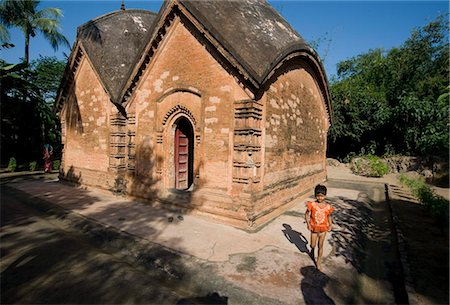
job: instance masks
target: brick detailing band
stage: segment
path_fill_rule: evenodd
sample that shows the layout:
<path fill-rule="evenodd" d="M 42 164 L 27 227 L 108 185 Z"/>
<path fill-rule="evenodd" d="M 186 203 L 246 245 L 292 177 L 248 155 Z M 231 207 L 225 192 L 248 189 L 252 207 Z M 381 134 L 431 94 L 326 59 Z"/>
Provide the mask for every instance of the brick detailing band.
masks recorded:
<path fill-rule="evenodd" d="M 262 105 L 256 101 L 250 100 L 244 100 L 242 101 L 236 101 L 234 105 L 235 111 L 234 149 L 233 158 L 233 182 L 245 184 L 258 183 L 261 179 L 261 137 L 262 133 L 261 129 L 262 111 Z"/>
<path fill-rule="evenodd" d="M 109 167 L 111 171 L 118 172 L 126 169 L 127 144 L 126 141 L 127 134 L 126 131 L 126 118 L 120 114 L 116 114 L 115 116 L 111 117 L 110 122 L 111 127 L 110 128 L 110 150 Z"/>

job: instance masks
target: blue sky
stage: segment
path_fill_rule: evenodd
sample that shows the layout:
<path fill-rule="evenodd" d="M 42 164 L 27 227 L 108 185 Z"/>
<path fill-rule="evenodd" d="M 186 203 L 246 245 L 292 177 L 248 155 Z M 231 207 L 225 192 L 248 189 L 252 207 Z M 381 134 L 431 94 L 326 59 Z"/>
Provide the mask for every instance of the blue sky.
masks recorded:
<path fill-rule="evenodd" d="M 388 49 L 399 46 L 410 36 L 412 30 L 425 25 L 436 18 L 440 14 L 446 14 L 450 11 L 448 1 L 303 1 L 289 0 L 287 1 L 269 1 L 276 10 L 309 42 L 322 38 L 318 51 L 324 60 L 326 70 L 329 78 L 336 73 L 336 64 L 342 61 L 366 52 L 371 49 L 379 48 Z M 62 9 L 64 14 L 62 21 L 62 32 L 68 39 L 71 44 L 76 40 L 76 27 L 96 17 L 120 8 L 121 1 L 92 0 L 88 1 L 70 0 L 62 1 L 49 0 L 41 2 L 40 7 L 57 7 Z M 39 34 L 31 40 L 30 55 L 31 60 L 38 58 L 40 54 L 46 56 L 55 56 L 60 59 L 64 58 L 63 52 L 69 54 L 70 50 L 64 47 L 55 52 Z M 16 44 L 15 48 L 0 51 L 0 57 L 10 63 L 18 62 L 24 53 L 24 38 L 20 31 L 11 29 L 11 43 Z M 125 0 L 126 8 L 140 8 L 158 12 L 162 1 L 151 0 L 131 1 Z"/>

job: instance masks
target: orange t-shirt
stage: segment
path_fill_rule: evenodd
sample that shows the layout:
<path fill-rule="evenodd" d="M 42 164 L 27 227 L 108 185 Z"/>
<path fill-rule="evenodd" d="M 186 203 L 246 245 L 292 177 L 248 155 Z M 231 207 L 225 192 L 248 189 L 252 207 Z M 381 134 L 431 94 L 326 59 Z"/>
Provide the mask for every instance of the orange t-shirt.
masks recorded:
<path fill-rule="evenodd" d="M 307 208 L 310 213 L 310 224 L 312 232 L 325 232 L 329 230 L 330 226 L 329 222 L 328 221 L 328 216 L 332 213 L 334 209 L 330 204 L 326 204 L 324 207 L 320 207 L 317 202 L 307 202 Z"/>

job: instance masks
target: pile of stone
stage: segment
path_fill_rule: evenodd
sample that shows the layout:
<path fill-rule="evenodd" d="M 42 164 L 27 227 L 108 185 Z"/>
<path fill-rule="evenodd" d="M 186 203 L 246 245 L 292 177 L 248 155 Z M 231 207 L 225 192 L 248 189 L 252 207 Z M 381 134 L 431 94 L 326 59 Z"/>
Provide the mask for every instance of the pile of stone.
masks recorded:
<path fill-rule="evenodd" d="M 434 157 L 424 158 L 408 156 L 394 156 L 381 159 L 382 162 L 387 165 L 389 169 L 389 173 L 399 174 L 408 173 L 417 177 L 421 176 L 428 181 L 436 182 L 436 180 L 440 180 L 442 182 L 443 186 L 448 185 L 449 169 L 449 161 L 441 158 Z M 362 157 L 354 157 L 349 164 L 342 163 L 336 159 L 331 158 L 327 158 L 327 165 L 333 167 L 341 167 L 345 166 L 351 169 L 354 174 L 365 176 L 373 176 L 368 162 Z"/>

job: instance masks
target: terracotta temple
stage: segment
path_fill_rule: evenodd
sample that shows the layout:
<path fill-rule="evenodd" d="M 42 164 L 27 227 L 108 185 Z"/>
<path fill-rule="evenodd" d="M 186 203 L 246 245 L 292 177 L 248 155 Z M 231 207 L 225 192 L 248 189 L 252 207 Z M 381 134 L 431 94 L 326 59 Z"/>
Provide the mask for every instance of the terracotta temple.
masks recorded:
<path fill-rule="evenodd" d="M 99 17 L 80 26 L 56 101 L 56 110 L 60 117 L 62 129 L 63 155 L 60 178 L 81 184 L 110 190 L 147 202 L 150 209 L 156 206 L 199 214 L 247 230 L 253 230 L 292 207 L 294 200 L 306 196 L 316 184 L 326 180 L 326 157 L 327 133 L 331 120 L 331 108 L 326 75 L 318 55 L 275 9 L 264 0 L 208 1 L 169 0 L 164 2 L 159 13 L 144 10 L 122 9 Z"/>

